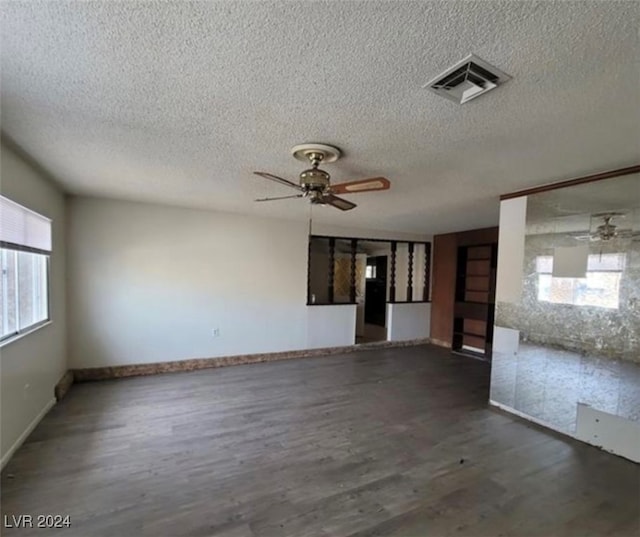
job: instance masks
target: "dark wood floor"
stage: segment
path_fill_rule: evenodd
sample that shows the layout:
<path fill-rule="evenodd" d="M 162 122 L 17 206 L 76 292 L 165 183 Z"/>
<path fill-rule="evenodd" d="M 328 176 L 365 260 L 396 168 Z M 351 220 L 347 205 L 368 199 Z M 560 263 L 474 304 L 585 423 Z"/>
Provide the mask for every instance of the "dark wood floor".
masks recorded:
<path fill-rule="evenodd" d="M 423 346 L 216 369 L 198 372 L 75 385 L 67 397 L 50 412 L 2 472 L 2 515 L 69 514 L 72 526 L 62 530 L 4 530 L 3 535 L 128 536 L 323 536 L 546 536 L 638 535 L 640 528 L 640 466 L 575 441 L 559 437 L 487 408 L 489 371 L 487 363 L 453 356 L 441 349 Z"/>

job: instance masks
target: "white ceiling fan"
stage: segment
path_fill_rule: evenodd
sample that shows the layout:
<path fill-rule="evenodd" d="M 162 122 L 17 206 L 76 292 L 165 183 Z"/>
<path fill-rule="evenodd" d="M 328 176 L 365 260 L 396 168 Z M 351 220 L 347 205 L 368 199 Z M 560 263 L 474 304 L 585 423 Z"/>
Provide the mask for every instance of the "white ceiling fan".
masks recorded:
<path fill-rule="evenodd" d="M 341 151 L 336 147 L 324 144 L 314 143 L 308 143 L 292 147 L 292 154 L 296 159 L 309 162 L 312 167 L 300 172 L 298 184 L 267 172 L 255 171 L 254 174 L 286 186 L 296 189 L 299 193 L 294 195 L 256 199 L 255 201 L 259 202 L 298 198 L 309 198 L 312 204 L 329 205 L 344 211 L 351 210 L 357 205 L 335 194 L 354 194 L 364 192 L 387 190 L 390 188 L 390 181 L 383 177 L 377 177 L 340 183 L 331 185 L 329 173 L 319 168 L 320 164 L 334 162 L 341 157 Z"/>

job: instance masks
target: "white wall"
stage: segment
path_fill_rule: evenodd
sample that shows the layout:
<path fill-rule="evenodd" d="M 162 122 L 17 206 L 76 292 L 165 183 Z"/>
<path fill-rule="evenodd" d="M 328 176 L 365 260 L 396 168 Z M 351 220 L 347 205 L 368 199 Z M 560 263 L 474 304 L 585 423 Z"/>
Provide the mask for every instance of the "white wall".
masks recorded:
<path fill-rule="evenodd" d="M 522 289 L 525 243 L 525 237 L 527 206 L 527 196 L 502 201 L 500 205 L 499 247 L 497 265 L 496 302 L 518 302 L 522 294 Z"/>
<path fill-rule="evenodd" d="M 6 461 L 54 401 L 54 386 L 66 371 L 67 352 L 66 345 L 65 274 L 65 199 L 61 191 L 52 183 L 9 148 L 2 144 L 0 153 L 1 193 L 8 198 L 52 219 L 53 233 L 53 247 L 50 269 L 50 301 L 51 323 L 4 345 L 0 348 L 1 420 L 1 442 L 2 464 Z"/>
<path fill-rule="evenodd" d="M 68 203 L 68 276 L 71 283 L 69 294 L 69 349 L 71 368 L 94 367 L 336 346 L 353 344 L 355 333 L 355 306 L 307 307 L 307 226 L 292 222 L 215 212 L 95 198 L 71 197 Z M 353 234 L 382 239 L 379 232 L 333 228 L 324 230 L 343 236 Z M 212 330 L 218 328 L 220 337 L 212 337 Z M 421 236 L 397 237 L 424 240 Z"/>
<path fill-rule="evenodd" d="M 430 327 L 431 303 L 413 303 L 395 304 L 389 303 L 387 306 L 387 341 L 404 341 L 416 339 L 424 339 L 430 337 Z"/>
<path fill-rule="evenodd" d="M 355 344 L 356 322 L 356 304 L 349 304 L 348 305 L 332 306 L 308 306 L 308 348 L 317 348 L 347 346 Z"/>
<path fill-rule="evenodd" d="M 68 237 L 70 254 L 68 258 L 70 289 L 69 297 L 70 323 L 69 339 L 71 368 L 79 368 L 303 349 L 307 346 L 307 227 L 293 222 L 254 218 L 247 216 L 120 201 L 76 197 L 70 200 Z M 219 329 L 219 337 L 212 337 L 212 329 Z"/>

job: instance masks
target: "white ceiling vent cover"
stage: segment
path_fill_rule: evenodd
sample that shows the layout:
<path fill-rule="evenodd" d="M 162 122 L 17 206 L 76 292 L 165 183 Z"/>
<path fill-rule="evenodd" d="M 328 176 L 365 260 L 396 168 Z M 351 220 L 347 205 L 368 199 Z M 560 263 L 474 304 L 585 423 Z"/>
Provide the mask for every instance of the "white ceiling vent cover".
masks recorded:
<path fill-rule="evenodd" d="M 475 55 L 471 54 L 423 86 L 433 92 L 457 103 L 463 104 L 493 89 L 511 79 L 510 76 Z"/>

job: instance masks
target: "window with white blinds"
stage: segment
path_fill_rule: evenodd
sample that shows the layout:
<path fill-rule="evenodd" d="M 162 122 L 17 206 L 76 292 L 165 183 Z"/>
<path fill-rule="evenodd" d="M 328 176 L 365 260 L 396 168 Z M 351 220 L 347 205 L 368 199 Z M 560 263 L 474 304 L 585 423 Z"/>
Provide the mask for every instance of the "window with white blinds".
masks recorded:
<path fill-rule="evenodd" d="M 51 220 L 0 195 L 0 340 L 4 342 L 15 336 L 20 335 L 46 323 L 49 319 L 49 259 L 52 247 Z"/>
<path fill-rule="evenodd" d="M 22 247 L 26 249 L 39 250 L 43 252 L 50 252 L 52 247 L 51 220 L 14 202 L 3 196 L 0 196 L 0 240 L 4 246 Z"/>

